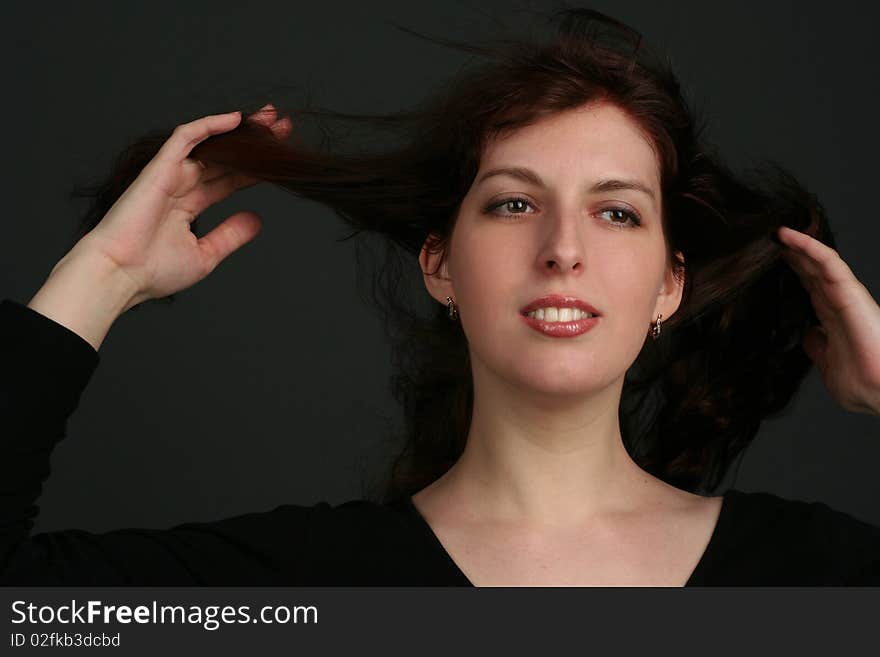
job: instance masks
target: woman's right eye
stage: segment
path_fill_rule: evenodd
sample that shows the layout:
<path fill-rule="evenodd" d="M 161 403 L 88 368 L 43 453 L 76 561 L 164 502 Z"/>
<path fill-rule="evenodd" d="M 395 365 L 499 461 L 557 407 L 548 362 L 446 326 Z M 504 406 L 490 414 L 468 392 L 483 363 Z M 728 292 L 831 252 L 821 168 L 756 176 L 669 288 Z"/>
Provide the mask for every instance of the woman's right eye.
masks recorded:
<path fill-rule="evenodd" d="M 527 207 L 534 207 L 529 200 L 521 197 L 511 197 L 492 204 L 486 208 L 486 211 L 505 218 L 514 217 L 518 215 L 528 214 L 518 210 Z M 504 206 L 508 206 L 508 210 L 514 210 L 516 211 L 499 213 L 494 211 Z"/>

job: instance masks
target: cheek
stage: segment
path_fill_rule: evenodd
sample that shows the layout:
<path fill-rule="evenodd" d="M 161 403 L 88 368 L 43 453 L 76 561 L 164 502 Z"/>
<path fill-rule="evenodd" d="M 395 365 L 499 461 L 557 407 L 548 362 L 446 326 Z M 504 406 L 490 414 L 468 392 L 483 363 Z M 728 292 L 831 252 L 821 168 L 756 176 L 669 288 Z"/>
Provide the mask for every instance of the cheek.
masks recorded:
<path fill-rule="evenodd" d="M 662 268 L 661 260 L 652 253 L 642 253 L 631 258 L 610 260 L 596 281 L 600 284 L 597 288 L 602 295 L 600 301 L 606 305 L 602 338 L 603 349 L 607 348 L 606 356 L 609 371 L 625 372 L 637 358 L 646 341 L 651 339 L 650 335 L 652 315 L 661 285 L 659 272 Z"/>
<path fill-rule="evenodd" d="M 497 244 L 482 246 L 473 241 L 466 249 L 460 249 L 450 269 L 456 301 L 459 305 L 459 320 L 469 343 L 478 354 L 494 353 L 497 349 L 505 352 L 522 337 L 518 308 L 527 300 L 522 297 L 534 288 L 534 284 L 523 271 L 523 262 L 513 257 Z"/>
<path fill-rule="evenodd" d="M 455 256 L 450 263 L 449 273 L 452 279 L 457 302 L 464 308 L 467 314 L 489 313 L 508 306 L 513 306 L 518 294 L 523 294 L 522 288 L 517 291 L 516 287 L 523 274 L 523 262 L 516 259 L 516 254 L 522 252 L 511 245 L 484 238 L 477 234 L 463 235 L 453 247 Z"/>
<path fill-rule="evenodd" d="M 661 285 L 658 271 L 662 268 L 658 259 L 653 253 L 633 252 L 625 255 L 619 254 L 613 257 L 596 260 L 593 273 L 587 277 L 595 286 L 598 303 L 604 303 L 607 307 L 605 314 L 617 330 L 627 332 L 626 326 L 634 327 L 644 325 L 646 330 Z"/>
<path fill-rule="evenodd" d="M 647 254 L 632 252 L 633 253 L 612 254 L 608 258 L 594 259 L 592 272 L 588 272 L 587 278 L 591 281 L 590 290 L 595 289 L 598 296 L 597 302 L 611 305 L 617 313 L 633 313 L 642 310 L 647 300 L 653 296 L 657 291 L 652 283 L 654 279 L 652 268 L 645 266 L 651 259 Z"/>

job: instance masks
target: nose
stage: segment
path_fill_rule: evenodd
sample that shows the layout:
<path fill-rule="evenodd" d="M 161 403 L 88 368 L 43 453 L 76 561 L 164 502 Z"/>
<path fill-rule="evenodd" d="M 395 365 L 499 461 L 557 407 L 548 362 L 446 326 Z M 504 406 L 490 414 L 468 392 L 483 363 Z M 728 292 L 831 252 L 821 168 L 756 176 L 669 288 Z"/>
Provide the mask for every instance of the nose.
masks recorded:
<path fill-rule="evenodd" d="M 555 218 L 549 218 L 545 223 L 547 230 L 538 258 L 539 267 L 546 273 L 557 271 L 561 273 L 567 273 L 571 271 L 579 272 L 584 268 L 585 250 L 581 233 L 581 220 L 574 212 L 558 213 Z"/>

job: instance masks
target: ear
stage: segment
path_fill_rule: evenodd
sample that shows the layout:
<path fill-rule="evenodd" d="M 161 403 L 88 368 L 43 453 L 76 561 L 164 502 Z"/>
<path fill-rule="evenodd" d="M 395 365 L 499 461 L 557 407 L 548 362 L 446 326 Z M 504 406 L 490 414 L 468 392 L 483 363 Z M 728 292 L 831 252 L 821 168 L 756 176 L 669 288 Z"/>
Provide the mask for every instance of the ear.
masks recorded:
<path fill-rule="evenodd" d="M 672 266 L 668 264 L 664 277 L 663 282 L 659 291 L 653 315 L 651 321 L 655 320 L 658 314 L 662 313 L 662 321 L 668 320 L 679 308 L 683 294 L 684 280 L 686 273 L 682 275 L 680 279 L 674 275 Z M 675 258 L 684 263 L 684 257 L 681 251 L 676 251 Z"/>
<path fill-rule="evenodd" d="M 440 303 L 446 305 L 446 297 L 448 296 L 455 300 L 455 293 L 451 278 L 449 276 L 447 259 L 448 241 L 441 254 L 440 249 L 440 239 L 437 235 L 432 233 L 426 238 L 419 255 L 419 262 L 426 288 L 430 295 Z"/>

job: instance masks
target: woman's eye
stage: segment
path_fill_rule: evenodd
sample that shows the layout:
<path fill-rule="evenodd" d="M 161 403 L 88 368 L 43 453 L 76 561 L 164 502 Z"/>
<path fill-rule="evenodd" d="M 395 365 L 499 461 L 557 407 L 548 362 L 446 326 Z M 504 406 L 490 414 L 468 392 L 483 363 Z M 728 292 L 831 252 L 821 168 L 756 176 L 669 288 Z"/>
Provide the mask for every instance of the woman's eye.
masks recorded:
<path fill-rule="evenodd" d="M 518 197 L 514 197 L 500 201 L 489 206 L 486 210 L 502 217 L 510 217 L 528 213 L 523 211 L 527 207 L 533 207 L 530 201 L 526 199 Z M 509 212 L 493 212 L 497 209 L 504 207 Z"/>
<path fill-rule="evenodd" d="M 640 225 L 640 220 L 637 214 L 622 208 L 607 208 L 600 211 L 599 214 L 611 213 L 608 222 L 618 227 L 631 227 Z"/>

